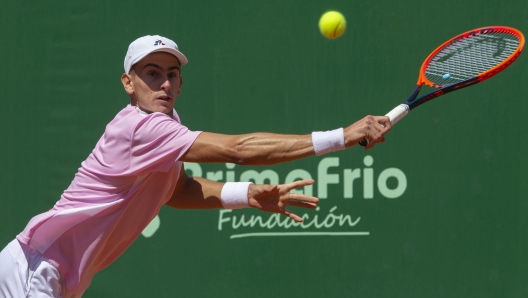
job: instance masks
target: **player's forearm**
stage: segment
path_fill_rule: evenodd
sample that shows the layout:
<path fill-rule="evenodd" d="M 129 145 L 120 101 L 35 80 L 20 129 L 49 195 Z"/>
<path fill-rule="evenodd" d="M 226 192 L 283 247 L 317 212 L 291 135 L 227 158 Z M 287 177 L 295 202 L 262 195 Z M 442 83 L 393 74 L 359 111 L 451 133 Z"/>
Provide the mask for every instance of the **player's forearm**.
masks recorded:
<path fill-rule="evenodd" d="M 224 183 L 217 182 L 197 177 L 185 177 L 180 186 L 177 186 L 171 198 L 167 204 L 168 205 L 174 208 L 183 209 L 211 209 L 222 208 L 222 204 L 220 198 L 222 187 Z"/>
<path fill-rule="evenodd" d="M 234 147 L 228 147 L 234 149 L 239 164 L 248 165 L 265 165 L 286 162 L 310 156 L 315 154 L 320 155 L 338 150 L 343 150 L 347 147 L 345 134 L 343 128 L 321 132 L 315 132 L 305 135 L 287 135 L 267 133 L 256 133 L 239 136 Z M 349 142 L 349 146 L 355 145 Z"/>
<path fill-rule="evenodd" d="M 196 140 L 189 150 L 181 160 L 187 162 L 219 162 L 232 163 L 244 165 L 266 165 L 289 161 L 313 155 L 314 151 L 310 135 L 285 135 L 269 133 L 255 133 L 240 135 L 225 135 L 203 132 Z"/>
<path fill-rule="evenodd" d="M 232 156 L 234 156 L 237 164 L 246 165 L 266 165 L 286 162 L 310 156 L 314 154 L 312 140 L 310 135 L 286 135 L 267 133 L 254 133 L 239 136 L 236 140 L 232 152 Z"/>

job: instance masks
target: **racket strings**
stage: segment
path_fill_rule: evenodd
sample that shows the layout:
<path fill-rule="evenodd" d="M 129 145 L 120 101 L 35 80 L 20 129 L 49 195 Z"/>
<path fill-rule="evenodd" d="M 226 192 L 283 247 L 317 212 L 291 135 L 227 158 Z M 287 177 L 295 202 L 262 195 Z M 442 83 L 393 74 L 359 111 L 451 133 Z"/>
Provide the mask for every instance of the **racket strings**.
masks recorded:
<path fill-rule="evenodd" d="M 428 80 L 437 85 L 449 85 L 472 78 L 479 74 L 489 70 L 501 63 L 509 57 L 516 51 L 520 43 L 519 37 L 508 32 L 494 32 L 487 34 L 480 34 L 449 44 L 442 49 L 431 59 L 425 71 L 425 75 Z"/>

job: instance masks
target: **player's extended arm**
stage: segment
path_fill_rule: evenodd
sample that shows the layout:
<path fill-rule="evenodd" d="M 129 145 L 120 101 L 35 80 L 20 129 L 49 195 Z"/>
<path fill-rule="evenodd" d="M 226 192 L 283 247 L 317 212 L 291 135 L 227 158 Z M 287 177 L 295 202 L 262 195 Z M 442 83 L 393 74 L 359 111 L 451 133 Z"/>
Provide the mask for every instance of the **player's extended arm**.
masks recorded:
<path fill-rule="evenodd" d="M 311 134 L 301 135 L 288 135 L 268 133 L 254 133 L 239 135 L 227 135 L 204 132 L 202 132 L 188 151 L 180 160 L 187 162 L 225 162 L 246 165 L 266 165 L 285 162 L 310 156 L 315 153 Z M 390 130 L 391 126 L 388 117 L 382 116 L 367 116 L 344 129 L 344 143 L 345 147 L 357 145 L 360 140 L 364 138 L 369 139 L 369 144 L 366 149 L 372 148 L 376 143 L 384 141 L 384 135 Z"/>
<path fill-rule="evenodd" d="M 260 185 L 250 184 L 247 193 L 249 207 L 260 209 L 264 211 L 284 214 L 295 221 L 302 222 L 302 218 L 292 213 L 286 209 L 287 205 L 308 208 L 316 208 L 319 199 L 301 194 L 290 194 L 290 190 L 308 185 L 314 184 L 314 180 L 302 180 L 280 185 Z M 197 177 L 188 177 L 183 168 L 172 196 L 167 204 L 173 208 L 188 209 L 206 209 L 223 208 L 222 202 L 220 198 L 224 183 L 216 182 Z"/>

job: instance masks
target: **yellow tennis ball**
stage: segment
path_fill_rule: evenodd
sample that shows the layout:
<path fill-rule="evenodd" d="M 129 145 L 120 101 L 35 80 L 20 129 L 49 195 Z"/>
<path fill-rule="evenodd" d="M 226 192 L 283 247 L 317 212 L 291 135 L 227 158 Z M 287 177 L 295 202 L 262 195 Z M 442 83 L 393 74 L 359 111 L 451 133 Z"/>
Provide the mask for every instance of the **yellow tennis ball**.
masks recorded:
<path fill-rule="evenodd" d="M 344 17 L 340 12 L 334 11 L 328 11 L 322 15 L 319 21 L 319 27 L 322 34 L 328 38 L 334 39 L 340 36 L 344 33 L 346 26 L 346 21 Z"/>

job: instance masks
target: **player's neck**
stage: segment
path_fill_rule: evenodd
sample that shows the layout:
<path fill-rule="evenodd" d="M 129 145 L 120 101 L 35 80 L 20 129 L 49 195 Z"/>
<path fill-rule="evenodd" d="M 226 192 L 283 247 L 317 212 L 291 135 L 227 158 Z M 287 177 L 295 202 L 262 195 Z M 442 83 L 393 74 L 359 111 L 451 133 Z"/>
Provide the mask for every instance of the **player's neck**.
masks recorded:
<path fill-rule="evenodd" d="M 136 102 L 135 106 L 140 110 L 148 114 L 154 113 L 154 111 L 152 111 L 143 107 L 140 106 L 138 102 Z M 172 118 L 173 118 L 173 112 L 172 110 L 168 113 L 164 113 L 168 116 Z"/>

